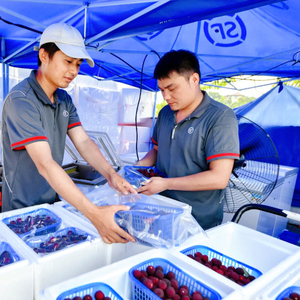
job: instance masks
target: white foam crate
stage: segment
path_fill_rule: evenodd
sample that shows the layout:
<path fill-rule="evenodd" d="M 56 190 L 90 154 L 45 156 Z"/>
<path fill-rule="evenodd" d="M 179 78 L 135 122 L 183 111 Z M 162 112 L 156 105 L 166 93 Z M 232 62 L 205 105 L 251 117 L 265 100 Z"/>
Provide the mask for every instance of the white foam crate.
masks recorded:
<path fill-rule="evenodd" d="M 33 265 L 25 255 L 23 250 L 24 246 L 20 242 L 10 239 L 9 235 L 5 235 L 5 225 L 0 222 L 0 241 L 7 242 L 21 259 L 18 261 L 0 268 L 0 300 L 23 299 L 33 299 Z"/>
<path fill-rule="evenodd" d="M 293 255 L 293 256 L 288 258 L 285 262 L 278 265 L 272 269 L 272 277 L 273 277 L 271 281 L 266 278 L 262 278 L 262 280 L 254 284 L 254 288 L 245 287 L 245 294 L 248 294 L 249 299 L 258 300 L 273 300 L 277 299 L 280 294 L 285 290 L 290 287 L 294 286 L 298 287 L 297 291 L 299 294 L 300 284 L 300 250 Z"/>
<path fill-rule="evenodd" d="M 178 247 L 170 249 L 170 252 L 176 251 L 179 252 L 192 246 L 201 245 L 212 248 L 212 249 L 261 271 L 263 274 L 242 288 L 242 293 L 246 299 L 252 300 L 255 293 L 259 294 L 259 290 L 273 281 L 276 276 L 282 274 L 283 270 L 292 265 L 299 251 L 299 247 L 254 230 L 232 222 L 229 222 L 206 231 L 208 238 L 195 236 L 190 238 L 184 243 Z M 190 260 L 201 269 L 205 267 L 195 262 L 186 256 L 186 259 Z M 213 273 L 215 272 L 209 269 L 207 270 Z"/>
<path fill-rule="evenodd" d="M 23 245 L 23 253 L 28 259 L 34 263 L 34 290 L 35 300 L 39 299 L 38 295 L 40 291 L 49 286 L 67 279 L 87 272 L 108 264 L 108 245 L 103 242 L 99 235 L 89 229 L 79 222 L 74 218 L 69 218 L 63 211 L 58 209 L 52 205 L 46 204 L 20 209 L 7 212 L 0 214 L 0 219 L 20 214 L 23 214 L 41 208 L 46 208 L 62 219 L 62 225 L 59 229 L 66 227 L 75 227 L 80 229 L 95 237 L 95 238 L 90 241 L 85 241 L 78 244 L 46 255 L 41 257 L 37 254 L 22 240 L 14 233 L 2 222 L 3 228 L 3 234 L 10 236 L 10 239 L 18 242 Z"/>
<path fill-rule="evenodd" d="M 129 270 L 140 263 L 153 258 L 164 258 L 198 281 L 205 284 L 221 295 L 222 299 L 231 300 L 243 300 L 243 296 L 241 293 L 241 288 L 232 282 L 227 282 L 222 278 L 217 278 L 205 269 L 200 270 L 188 261 L 184 261 L 180 255 L 175 252 L 171 253 L 167 250 L 163 249 L 152 249 L 145 253 L 141 253 L 91 272 L 78 276 L 60 283 L 47 288 L 43 291 L 40 294 L 42 300 L 52 300 L 57 298 L 64 291 L 90 283 L 95 282 L 102 282 L 107 284 L 112 288 L 125 300 L 132 299 L 131 284 L 129 276 Z"/>

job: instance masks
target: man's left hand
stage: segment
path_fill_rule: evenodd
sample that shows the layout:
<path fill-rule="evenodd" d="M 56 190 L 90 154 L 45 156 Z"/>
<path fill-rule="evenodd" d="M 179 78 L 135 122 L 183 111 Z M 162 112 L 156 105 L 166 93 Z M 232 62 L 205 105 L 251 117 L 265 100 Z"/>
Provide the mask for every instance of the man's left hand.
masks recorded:
<path fill-rule="evenodd" d="M 147 195 L 151 195 L 159 193 L 167 189 L 167 181 L 168 179 L 160 177 L 151 177 L 144 186 L 143 186 L 138 189 L 137 190 L 138 193 L 141 193 Z"/>

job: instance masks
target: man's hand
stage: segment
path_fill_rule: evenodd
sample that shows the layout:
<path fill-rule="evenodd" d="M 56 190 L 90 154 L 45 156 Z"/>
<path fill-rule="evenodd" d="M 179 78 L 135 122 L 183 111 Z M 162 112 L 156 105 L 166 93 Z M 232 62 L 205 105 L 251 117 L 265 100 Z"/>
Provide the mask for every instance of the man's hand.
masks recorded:
<path fill-rule="evenodd" d="M 151 177 L 149 180 L 148 179 L 146 184 L 138 189 L 137 190 L 138 193 L 141 193 L 147 195 L 151 195 L 159 193 L 167 189 L 167 180 L 171 180 L 170 179 L 159 177 Z"/>
<path fill-rule="evenodd" d="M 114 216 L 117 211 L 124 210 L 129 210 L 129 207 L 124 205 L 111 205 L 109 206 L 95 207 L 91 213 L 87 216 L 98 231 L 102 238 L 104 242 L 108 244 L 115 243 L 127 243 L 128 241 L 135 242 L 134 238 L 119 227 L 115 221 Z"/>
<path fill-rule="evenodd" d="M 128 195 L 129 193 L 136 194 L 137 194 L 136 190 L 132 187 L 133 186 L 118 174 L 119 173 L 114 172 L 108 179 L 108 183 L 110 186 L 118 191 L 119 191 L 124 195 Z"/>

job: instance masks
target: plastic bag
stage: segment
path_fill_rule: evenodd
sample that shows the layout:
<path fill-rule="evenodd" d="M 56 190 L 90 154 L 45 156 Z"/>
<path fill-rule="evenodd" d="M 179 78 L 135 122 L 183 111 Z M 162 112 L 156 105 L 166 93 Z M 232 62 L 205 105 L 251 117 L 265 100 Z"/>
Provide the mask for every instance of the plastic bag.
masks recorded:
<path fill-rule="evenodd" d="M 0 240 L 0 267 L 3 267 L 9 264 L 16 262 L 20 260 L 20 258 L 18 255 L 11 246 L 7 242 L 3 241 Z"/>
<path fill-rule="evenodd" d="M 119 226 L 135 238 L 138 243 L 149 246 L 159 248 L 170 248 L 174 246 L 178 246 L 184 242 L 189 236 L 202 234 L 207 236 L 205 232 L 188 211 L 183 209 L 169 206 L 154 205 L 152 204 L 140 202 L 123 203 L 131 207 L 129 211 L 120 211 L 115 214 L 115 220 Z"/>

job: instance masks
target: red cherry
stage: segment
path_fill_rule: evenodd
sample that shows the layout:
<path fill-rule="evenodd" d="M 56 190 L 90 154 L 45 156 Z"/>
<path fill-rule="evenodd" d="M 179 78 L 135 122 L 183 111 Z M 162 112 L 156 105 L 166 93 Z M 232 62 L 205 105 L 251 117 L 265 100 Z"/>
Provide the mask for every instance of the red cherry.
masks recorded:
<path fill-rule="evenodd" d="M 103 292 L 99 290 L 97 292 L 96 290 L 95 296 L 94 294 L 95 300 L 103 300 L 105 296 Z"/>

